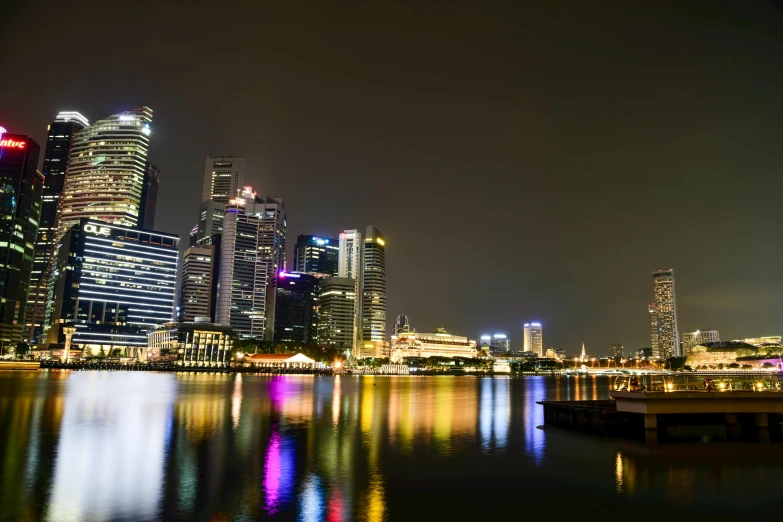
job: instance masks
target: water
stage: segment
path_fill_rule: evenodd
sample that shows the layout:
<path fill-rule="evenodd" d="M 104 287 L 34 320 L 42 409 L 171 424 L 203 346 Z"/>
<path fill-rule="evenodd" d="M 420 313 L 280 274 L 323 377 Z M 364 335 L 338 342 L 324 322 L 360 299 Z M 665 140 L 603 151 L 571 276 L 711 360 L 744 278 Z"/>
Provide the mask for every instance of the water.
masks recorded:
<path fill-rule="evenodd" d="M 608 397 L 609 378 L 337 377 L 40 371 L 0 373 L 0 518 L 8 520 L 332 520 L 490 520 L 494 517 L 564 517 L 594 515 L 635 520 L 687 519 L 703 515 L 711 520 L 780 519 L 783 454 L 774 446 L 680 446 L 651 451 L 645 445 L 538 427 L 544 422 L 539 400 L 599 399 Z"/>

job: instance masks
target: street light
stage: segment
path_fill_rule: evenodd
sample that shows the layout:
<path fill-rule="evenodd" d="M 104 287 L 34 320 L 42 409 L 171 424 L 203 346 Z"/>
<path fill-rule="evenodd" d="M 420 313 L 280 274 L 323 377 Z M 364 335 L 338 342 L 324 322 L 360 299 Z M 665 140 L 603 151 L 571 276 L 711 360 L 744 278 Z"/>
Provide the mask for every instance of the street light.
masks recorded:
<path fill-rule="evenodd" d="M 592 358 L 591 359 L 591 367 L 594 368 L 594 364 L 596 360 L 596 358 L 594 357 Z"/>

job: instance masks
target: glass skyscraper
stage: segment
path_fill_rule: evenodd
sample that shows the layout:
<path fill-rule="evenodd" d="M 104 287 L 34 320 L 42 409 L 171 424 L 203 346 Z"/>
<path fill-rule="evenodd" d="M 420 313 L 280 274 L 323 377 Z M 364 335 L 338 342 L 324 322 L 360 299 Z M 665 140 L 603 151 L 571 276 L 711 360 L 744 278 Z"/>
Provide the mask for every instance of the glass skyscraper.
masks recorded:
<path fill-rule="evenodd" d="M 330 276 L 334 276 L 338 275 L 339 241 L 332 238 L 309 235 L 299 235 L 294 250 L 294 271 L 302 273 L 315 273 Z"/>
<path fill-rule="evenodd" d="M 78 112 L 70 111 L 61 111 L 49 126 L 42 170 L 44 181 L 40 220 L 35 248 L 35 256 L 32 269 L 30 293 L 27 304 L 25 338 L 35 343 L 40 341 L 46 301 L 49 270 L 48 267 L 55 243 L 57 210 L 64 184 L 67 167 L 74 135 L 89 125 L 88 120 Z"/>
<path fill-rule="evenodd" d="M 147 158 L 151 132 L 152 110 L 146 106 L 110 116 L 94 123 L 74 135 L 62 196 L 57 228 L 58 235 L 62 235 L 83 218 L 95 219 L 113 224 L 135 227 L 140 226 L 140 208 L 143 204 L 144 183 L 148 175 Z"/>
<path fill-rule="evenodd" d="M 40 216 L 44 178 L 37 170 L 41 147 L 28 136 L 8 134 L 0 127 L 0 352 L 21 341 L 25 322 L 25 314 L 34 259 L 36 237 Z"/>
<path fill-rule="evenodd" d="M 679 334 L 678 330 L 674 273 L 673 269 L 653 271 L 653 285 L 656 315 L 658 326 L 658 334 L 657 345 L 660 353 L 660 357 L 664 359 L 675 356 L 680 356 Z"/>
<path fill-rule="evenodd" d="M 361 293 L 361 341 L 386 341 L 386 277 L 385 248 L 386 242 L 383 232 L 375 226 L 367 226 L 363 246 L 363 263 Z"/>
<path fill-rule="evenodd" d="M 317 298 L 317 281 L 315 276 L 307 274 L 291 272 L 279 272 L 277 279 L 275 321 L 275 331 L 274 338 L 275 342 L 289 342 L 310 343 L 317 341 L 316 322 Z"/>

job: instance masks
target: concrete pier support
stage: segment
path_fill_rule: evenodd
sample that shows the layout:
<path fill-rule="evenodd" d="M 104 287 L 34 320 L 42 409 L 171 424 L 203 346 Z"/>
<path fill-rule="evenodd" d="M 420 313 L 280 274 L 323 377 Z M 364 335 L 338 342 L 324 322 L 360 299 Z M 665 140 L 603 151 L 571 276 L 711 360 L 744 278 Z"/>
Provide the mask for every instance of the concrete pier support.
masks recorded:
<path fill-rule="evenodd" d="M 755 423 L 759 442 L 770 442 L 769 423 L 769 415 L 766 413 L 755 413 Z"/>
<path fill-rule="evenodd" d="M 658 429 L 657 414 L 644 414 L 645 442 L 649 444 L 656 444 L 659 442 L 658 433 Z"/>

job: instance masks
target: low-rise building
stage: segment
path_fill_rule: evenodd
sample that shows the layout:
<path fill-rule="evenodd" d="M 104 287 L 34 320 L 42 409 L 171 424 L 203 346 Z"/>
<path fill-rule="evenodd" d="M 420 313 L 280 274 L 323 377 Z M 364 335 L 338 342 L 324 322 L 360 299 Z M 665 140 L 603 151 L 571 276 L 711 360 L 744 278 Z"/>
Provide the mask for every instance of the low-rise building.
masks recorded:
<path fill-rule="evenodd" d="M 148 332 L 148 341 L 147 356 L 149 360 L 167 354 L 176 355 L 178 365 L 185 366 L 223 367 L 229 366 L 232 357 L 234 332 L 231 327 L 210 323 L 208 318 L 197 317 L 195 322 L 174 322 L 164 324 Z"/>
<path fill-rule="evenodd" d="M 441 328 L 437 328 L 434 333 L 404 332 L 392 337 L 391 348 L 391 362 L 400 362 L 405 357 L 430 357 L 434 356 L 447 357 L 462 357 L 473 358 L 477 357 L 476 342 L 463 336 L 451 335 Z"/>
<path fill-rule="evenodd" d="M 312 369 L 318 366 L 315 360 L 308 357 L 300 352 L 295 354 L 253 354 L 245 357 L 245 362 L 255 366 L 264 368 L 297 369 Z"/>

